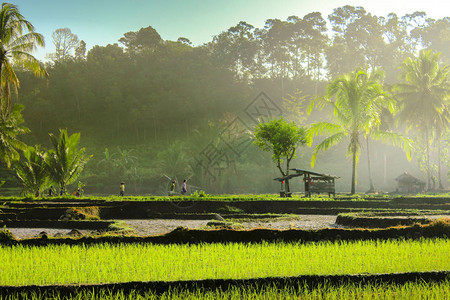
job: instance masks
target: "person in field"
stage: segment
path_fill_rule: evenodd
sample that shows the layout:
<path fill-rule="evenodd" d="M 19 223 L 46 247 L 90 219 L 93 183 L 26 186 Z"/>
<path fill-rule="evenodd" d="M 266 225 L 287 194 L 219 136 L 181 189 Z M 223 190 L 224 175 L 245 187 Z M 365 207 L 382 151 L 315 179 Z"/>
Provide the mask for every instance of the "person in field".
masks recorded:
<path fill-rule="evenodd" d="M 187 184 L 186 180 L 187 179 L 183 180 L 181 194 L 184 195 L 186 194 L 187 190 Z"/>
<path fill-rule="evenodd" d="M 171 186 L 170 184 L 169 196 L 173 196 L 175 192 L 176 182 L 175 180 L 172 180 Z"/>
<path fill-rule="evenodd" d="M 125 187 L 125 183 L 122 181 L 120 184 L 120 196 L 124 196 Z"/>

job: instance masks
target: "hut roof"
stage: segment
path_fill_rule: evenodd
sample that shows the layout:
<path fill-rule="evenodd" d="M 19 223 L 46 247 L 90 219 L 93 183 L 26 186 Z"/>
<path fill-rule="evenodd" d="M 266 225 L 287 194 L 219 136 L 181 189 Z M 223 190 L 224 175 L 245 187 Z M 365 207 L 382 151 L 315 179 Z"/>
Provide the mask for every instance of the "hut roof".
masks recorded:
<path fill-rule="evenodd" d="M 301 175 L 306 174 L 308 174 L 321 177 L 328 178 L 340 178 L 339 176 L 328 174 L 323 174 L 315 172 L 305 170 L 296 168 L 295 169 L 291 169 L 291 170 L 295 170 L 297 174 Z"/>
<path fill-rule="evenodd" d="M 425 182 L 420 180 L 417 178 L 413 176 L 406 172 L 405 172 L 396 178 L 395 179 L 396 181 L 408 183 L 417 184 L 425 184 Z"/>
<path fill-rule="evenodd" d="M 323 180 L 333 179 L 340 178 L 340 177 L 333 175 L 327 174 L 323 174 L 309 171 L 300 169 L 290 169 L 296 171 L 296 173 L 295 174 L 291 174 L 287 176 L 274 178 L 274 180 L 281 181 L 279 182 L 289 179 L 289 180 L 295 177 L 301 176 L 305 174 L 309 174 L 317 177 Z"/>

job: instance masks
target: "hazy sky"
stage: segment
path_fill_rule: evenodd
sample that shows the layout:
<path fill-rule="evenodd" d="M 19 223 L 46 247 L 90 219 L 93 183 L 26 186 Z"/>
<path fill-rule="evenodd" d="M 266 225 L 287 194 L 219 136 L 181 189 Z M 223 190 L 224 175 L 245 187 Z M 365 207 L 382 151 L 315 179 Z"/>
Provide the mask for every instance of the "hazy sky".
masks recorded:
<path fill-rule="evenodd" d="M 385 16 L 392 11 L 400 16 L 417 11 L 425 11 L 429 17 L 439 19 L 450 15 L 450 1 L 446 0 L 364 0 L 360 1 L 344 0 L 205 0 L 50 0 L 10 0 L 11 3 L 18 5 L 20 12 L 35 26 L 35 30 L 45 36 L 46 48 L 35 53 L 36 58 L 43 59 L 45 54 L 54 51 L 51 35 L 55 29 L 67 27 L 81 39 L 85 41 L 88 49 L 96 45 L 104 45 L 116 43 L 123 34 L 130 31 L 138 31 L 141 27 L 153 26 L 164 40 L 176 40 L 180 37 L 185 37 L 191 40 L 194 45 L 200 45 L 209 41 L 216 35 L 241 21 L 245 21 L 259 28 L 263 27 L 266 19 L 275 18 L 284 20 L 289 16 L 295 15 L 301 17 L 311 12 L 319 11 L 325 19 L 334 9 L 348 4 L 354 6 L 362 6 L 370 13 L 380 16 Z"/>

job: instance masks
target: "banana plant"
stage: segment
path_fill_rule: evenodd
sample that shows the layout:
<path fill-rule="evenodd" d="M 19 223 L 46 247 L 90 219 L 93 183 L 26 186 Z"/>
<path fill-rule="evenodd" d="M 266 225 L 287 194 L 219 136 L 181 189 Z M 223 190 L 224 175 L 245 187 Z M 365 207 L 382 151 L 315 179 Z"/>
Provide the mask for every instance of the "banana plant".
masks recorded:
<path fill-rule="evenodd" d="M 80 138 L 80 133 L 75 133 L 69 136 L 66 130 L 60 130 L 60 135 L 58 137 L 50 133 L 50 138 L 54 148 L 48 151 L 48 155 L 46 158 L 46 162 L 49 172 L 50 178 L 60 186 L 61 191 L 65 192 L 66 186 L 76 181 L 90 157 L 85 155 L 85 148 L 79 149 L 78 145 Z"/>
<path fill-rule="evenodd" d="M 23 154 L 24 160 L 19 161 L 15 166 L 17 176 L 22 183 L 24 189 L 27 194 L 33 194 L 38 197 L 41 193 L 42 189 L 48 185 L 49 181 L 49 175 L 47 167 L 45 161 L 47 153 L 41 150 L 39 145 L 33 146 L 29 146 L 23 150 Z"/>

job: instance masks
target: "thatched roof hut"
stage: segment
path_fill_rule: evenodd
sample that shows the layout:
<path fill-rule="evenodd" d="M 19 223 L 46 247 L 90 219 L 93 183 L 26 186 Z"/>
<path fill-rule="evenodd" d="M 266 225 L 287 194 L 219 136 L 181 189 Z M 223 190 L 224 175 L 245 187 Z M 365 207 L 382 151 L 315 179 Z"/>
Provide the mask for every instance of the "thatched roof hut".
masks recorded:
<path fill-rule="evenodd" d="M 305 196 L 310 197 L 312 193 L 328 193 L 330 197 L 332 193 L 335 196 L 335 179 L 340 178 L 340 177 L 333 175 L 327 174 L 323 174 L 296 168 L 297 169 L 290 169 L 296 172 L 296 173 L 288 175 L 290 176 L 276 178 L 273 180 L 277 180 L 281 182 L 289 180 L 295 177 L 303 176 L 303 181 L 305 188 Z"/>
<path fill-rule="evenodd" d="M 398 182 L 398 185 L 397 192 L 402 193 L 418 193 L 423 191 L 426 185 L 424 181 L 422 181 L 406 172 L 394 179 Z"/>

